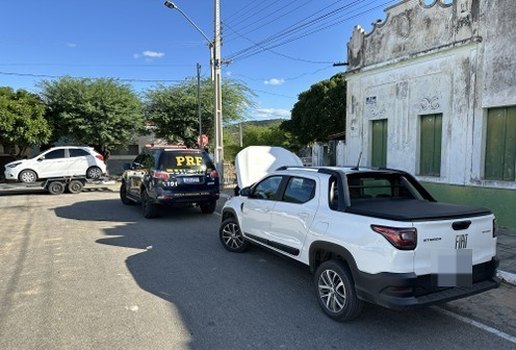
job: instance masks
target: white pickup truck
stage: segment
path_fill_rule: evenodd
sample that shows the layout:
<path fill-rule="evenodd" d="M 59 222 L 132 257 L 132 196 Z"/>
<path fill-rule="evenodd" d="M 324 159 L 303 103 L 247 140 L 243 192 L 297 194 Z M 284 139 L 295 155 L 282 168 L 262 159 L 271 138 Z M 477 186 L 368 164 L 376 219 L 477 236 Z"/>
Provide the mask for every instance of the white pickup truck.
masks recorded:
<path fill-rule="evenodd" d="M 314 286 L 319 304 L 327 315 L 338 321 L 351 320 L 359 315 L 364 301 L 395 309 L 404 309 L 449 301 L 483 292 L 500 285 L 495 276 L 497 264 L 494 216 L 488 209 L 467 207 L 437 202 L 414 177 L 403 171 L 387 169 L 368 169 L 329 167 L 317 168 L 285 167 L 269 173 L 251 186 L 242 188 L 239 195 L 228 200 L 223 209 L 219 235 L 224 248 L 232 252 L 244 252 L 250 243 L 264 247 L 308 265 L 314 274 Z"/>

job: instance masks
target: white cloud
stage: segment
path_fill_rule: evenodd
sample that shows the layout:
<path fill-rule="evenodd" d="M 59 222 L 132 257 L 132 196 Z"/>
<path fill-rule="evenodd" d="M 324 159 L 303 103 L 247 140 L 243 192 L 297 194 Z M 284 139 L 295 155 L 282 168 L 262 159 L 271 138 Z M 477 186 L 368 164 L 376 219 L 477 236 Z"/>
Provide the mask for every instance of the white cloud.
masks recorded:
<path fill-rule="evenodd" d="M 147 50 L 147 51 L 142 52 L 143 56 L 151 58 L 161 58 L 166 54 L 161 52 L 151 51 Z"/>
<path fill-rule="evenodd" d="M 68 42 L 70 43 L 66 43 L 66 46 L 70 48 L 74 48 L 77 47 L 77 44 L 75 43 Z"/>
<path fill-rule="evenodd" d="M 291 117 L 291 113 L 290 111 L 286 109 L 270 108 L 257 108 L 257 109 L 253 111 L 257 118 L 264 119 L 276 119 L 278 118 L 287 119 Z"/>
<path fill-rule="evenodd" d="M 264 81 L 265 86 L 266 85 L 270 85 L 277 86 L 284 84 L 285 80 L 281 78 L 279 79 L 275 78 L 271 78 L 271 79 Z"/>
<path fill-rule="evenodd" d="M 147 50 L 140 53 L 137 53 L 133 54 L 133 58 L 135 59 L 139 59 L 143 57 L 144 57 L 146 62 L 152 62 L 153 59 L 158 58 L 163 58 L 165 55 L 165 53 L 161 52 Z"/>

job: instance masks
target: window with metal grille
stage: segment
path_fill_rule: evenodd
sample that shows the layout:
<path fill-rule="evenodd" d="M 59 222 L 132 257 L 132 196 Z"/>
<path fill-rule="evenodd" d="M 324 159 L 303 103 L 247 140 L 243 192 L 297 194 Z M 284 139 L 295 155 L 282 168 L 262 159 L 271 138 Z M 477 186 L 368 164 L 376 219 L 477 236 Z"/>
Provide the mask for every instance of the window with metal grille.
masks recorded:
<path fill-rule="evenodd" d="M 429 115 L 421 116 L 420 129 L 421 134 L 420 137 L 420 159 L 419 174 L 427 176 L 440 176 L 441 158 L 442 123 L 442 114 Z"/>
<path fill-rule="evenodd" d="M 515 181 L 516 153 L 516 105 L 511 107 L 493 108 L 488 110 L 487 120 L 486 141 L 485 164 L 484 178 L 490 180 Z"/>

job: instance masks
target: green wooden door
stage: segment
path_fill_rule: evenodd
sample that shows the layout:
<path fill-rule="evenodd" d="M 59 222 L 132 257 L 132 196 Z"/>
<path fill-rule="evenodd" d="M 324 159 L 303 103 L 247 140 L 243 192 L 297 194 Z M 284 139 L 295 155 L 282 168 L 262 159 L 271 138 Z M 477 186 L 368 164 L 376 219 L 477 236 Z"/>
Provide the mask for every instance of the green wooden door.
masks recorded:
<path fill-rule="evenodd" d="M 509 181 L 515 181 L 516 147 L 516 107 L 508 107 L 506 108 L 496 108 L 488 110 L 487 125 L 486 149 L 485 158 L 485 179 Z"/>
<path fill-rule="evenodd" d="M 376 167 L 386 167 L 387 163 L 387 118 L 382 120 L 378 120 L 372 121 L 372 147 L 371 166 Z"/>
<path fill-rule="evenodd" d="M 433 176 L 440 176 L 441 154 L 442 126 L 442 114 L 436 114 L 434 115 L 421 116 L 420 157 L 420 175 Z"/>

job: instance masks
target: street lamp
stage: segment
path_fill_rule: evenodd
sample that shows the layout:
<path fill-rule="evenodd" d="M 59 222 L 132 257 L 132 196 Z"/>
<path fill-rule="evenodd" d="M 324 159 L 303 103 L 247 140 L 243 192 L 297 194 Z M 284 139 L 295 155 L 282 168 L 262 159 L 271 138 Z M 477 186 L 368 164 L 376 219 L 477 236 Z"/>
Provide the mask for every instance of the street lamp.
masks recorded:
<path fill-rule="evenodd" d="M 215 133 L 215 139 L 214 160 L 221 179 L 224 179 L 223 158 L 223 141 L 222 118 L 222 98 L 221 75 L 221 51 L 220 53 L 221 39 L 220 10 L 220 0 L 215 0 L 214 27 L 214 37 L 213 41 L 209 39 L 207 35 L 191 20 L 187 14 L 183 11 L 174 3 L 170 1 L 165 1 L 164 5 L 169 8 L 179 11 L 192 26 L 208 41 L 210 49 L 210 61 L 212 76 L 212 80 L 214 84 L 214 111 Z"/>

